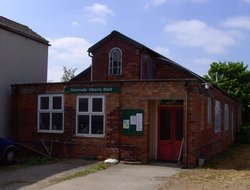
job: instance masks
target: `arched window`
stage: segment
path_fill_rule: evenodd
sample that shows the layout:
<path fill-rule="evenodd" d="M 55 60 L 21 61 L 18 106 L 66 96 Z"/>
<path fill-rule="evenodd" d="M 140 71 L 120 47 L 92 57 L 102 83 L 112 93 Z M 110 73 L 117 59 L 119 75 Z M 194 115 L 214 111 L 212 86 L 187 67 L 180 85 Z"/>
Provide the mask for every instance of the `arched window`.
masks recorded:
<path fill-rule="evenodd" d="M 109 68 L 108 73 L 111 75 L 118 75 L 122 74 L 122 53 L 121 49 L 116 47 L 117 48 L 112 48 L 109 53 Z"/>

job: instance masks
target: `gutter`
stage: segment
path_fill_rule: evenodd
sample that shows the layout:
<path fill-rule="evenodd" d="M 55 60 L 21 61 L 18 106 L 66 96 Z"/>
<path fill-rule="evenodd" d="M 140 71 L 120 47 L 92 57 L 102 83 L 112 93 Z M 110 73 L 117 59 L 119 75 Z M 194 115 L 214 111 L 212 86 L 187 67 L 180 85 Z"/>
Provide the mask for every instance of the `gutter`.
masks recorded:
<path fill-rule="evenodd" d="M 91 57 L 91 63 L 92 61 L 90 68 L 91 66 L 90 70 L 91 68 L 91 78 L 90 76 L 91 80 L 90 78 L 91 83 L 93 80 L 93 68 L 92 70 L 93 66 L 93 55 L 89 52 L 88 51 L 88 56 Z"/>

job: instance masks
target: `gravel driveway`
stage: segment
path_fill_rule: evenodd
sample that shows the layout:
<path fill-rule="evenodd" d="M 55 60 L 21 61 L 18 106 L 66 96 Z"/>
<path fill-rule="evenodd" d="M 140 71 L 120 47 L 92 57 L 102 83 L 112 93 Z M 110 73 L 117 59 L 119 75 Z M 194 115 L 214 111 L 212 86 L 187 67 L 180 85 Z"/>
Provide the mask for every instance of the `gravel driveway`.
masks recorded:
<path fill-rule="evenodd" d="M 83 189 L 90 190 L 94 189 L 111 190 L 149 190 L 155 190 L 166 183 L 170 178 L 182 170 L 172 165 L 161 164 L 141 165 L 136 165 L 118 164 L 101 171 L 82 177 L 80 177 L 54 184 L 51 181 L 56 178 L 69 175 L 89 166 L 95 162 L 77 159 L 65 160 L 52 164 L 29 167 L 12 171 L 4 171 L 0 170 L 0 189 L 7 190 L 35 190 L 39 189 L 50 190 Z"/>
<path fill-rule="evenodd" d="M 50 185 L 50 183 L 51 179 L 59 177 L 68 175 L 77 171 L 94 163 L 94 161 L 88 161 L 80 159 L 67 159 L 65 160 L 51 164 L 35 166 L 31 166 L 24 168 L 14 170 L 10 171 L 6 171 L 6 166 L 0 166 L 0 189 L 3 190 L 34 190 L 41 189 Z"/>
<path fill-rule="evenodd" d="M 146 165 L 135 165 L 121 164 L 121 163 L 113 166 L 99 172 L 94 173 L 84 177 L 75 178 L 71 180 L 64 181 L 64 182 L 53 185 L 46 188 L 43 190 L 80 190 L 78 189 L 85 190 L 100 190 L 98 189 L 105 190 L 156 190 L 164 185 L 171 179 L 173 175 L 177 174 L 181 169 L 166 165 L 167 164 L 154 165 L 156 164 Z"/>

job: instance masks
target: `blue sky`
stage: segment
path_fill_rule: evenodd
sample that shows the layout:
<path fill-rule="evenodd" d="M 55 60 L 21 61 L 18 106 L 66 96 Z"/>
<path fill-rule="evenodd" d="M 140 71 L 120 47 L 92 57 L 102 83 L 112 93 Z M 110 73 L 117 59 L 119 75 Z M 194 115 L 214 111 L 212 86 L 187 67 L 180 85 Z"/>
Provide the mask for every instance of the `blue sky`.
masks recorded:
<path fill-rule="evenodd" d="M 118 31 L 171 59 L 202 76 L 207 73 L 211 63 L 214 61 L 241 61 L 246 64 L 250 64 L 250 54 L 249 50 L 250 38 L 250 0 L 70 0 L 0 0 L 0 15 L 25 25 L 50 41 L 48 67 L 48 81 L 53 82 L 60 81 L 63 71 L 63 66 L 70 68 L 77 68 L 75 75 L 82 71 L 91 64 L 91 60 L 86 52 L 88 48 L 100 40 L 114 30 Z"/>

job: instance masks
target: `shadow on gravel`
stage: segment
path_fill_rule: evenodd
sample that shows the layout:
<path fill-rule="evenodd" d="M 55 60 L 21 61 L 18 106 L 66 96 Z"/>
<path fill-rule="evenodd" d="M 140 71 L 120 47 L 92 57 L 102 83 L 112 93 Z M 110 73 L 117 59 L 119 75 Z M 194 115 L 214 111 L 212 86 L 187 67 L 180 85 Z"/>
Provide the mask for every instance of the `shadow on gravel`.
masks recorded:
<path fill-rule="evenodd" d="M 92 164 L 96 162 L 96 161 L 91 160 L 75 159 L 67 159 L 51 164 L 22 167 L 18 168 L 18 164 L 17 166 L 8 166 L 0 165 L 0 189 L 6 190 L 29 189 L 33 189 L 35 188 L 31 185 L 39 182 L 42 181 L 42 183 L 40 183 L 41 187 L 45 186 L 49 184 L 52 177 L 56 177 L 56 175 L 61 175 L 66 172 L 70 172 L 72 170 Z M 31 186 L 30 188 L 28 187 Z"/>

